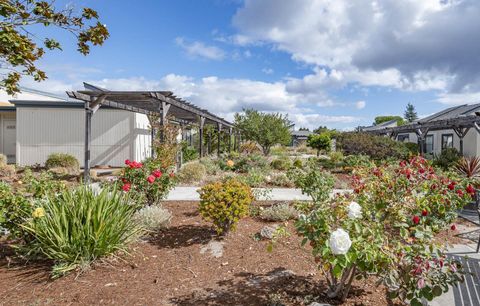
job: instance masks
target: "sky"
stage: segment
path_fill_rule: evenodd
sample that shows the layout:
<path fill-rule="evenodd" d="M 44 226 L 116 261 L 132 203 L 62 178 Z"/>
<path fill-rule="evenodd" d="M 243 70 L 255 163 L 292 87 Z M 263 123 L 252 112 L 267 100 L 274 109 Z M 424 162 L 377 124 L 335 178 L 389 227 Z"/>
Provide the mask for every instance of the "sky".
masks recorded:
<path fill-rule="evenodd" d="M 168 90 L 229 120 L 233 119 L 233 114 L 247 108 L 286 114 L 296 124 L 296 128 L 326 126 L 346 131 L 360 125 L 370 125 L 377 115 L 402 115 L 408 102 L 412 103 L 421 117 L 454 105 L 480 101 L 480 0 L 359 0 L 355 1 L 343 0 L 154 0 L 86 0 L 72 1 L 56 0 L 56 6 L 73 5 L 78 8 L 88 6 L 98 11 L 101 22 L 107 25 L 111 36 L 102 47 L 93 47 L 90 55 L 84 56 L 76 51 L 74 36 L 69 33 L 39 27 L 34 29 L 38 38 L 53 35 L 63 44 L 63 51 L 48 52 L 38 64 L 50 78 L 41 84 L 25 78 L 23 86 L 58 93 L 82 88 L 82 82 L 86 81 L 111 90 Z"/>

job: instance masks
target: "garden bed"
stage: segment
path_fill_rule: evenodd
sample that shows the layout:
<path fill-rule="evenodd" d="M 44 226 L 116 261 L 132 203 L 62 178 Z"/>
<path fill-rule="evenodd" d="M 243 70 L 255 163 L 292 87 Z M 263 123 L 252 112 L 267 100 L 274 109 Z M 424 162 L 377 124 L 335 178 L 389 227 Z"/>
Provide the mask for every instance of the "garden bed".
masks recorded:
<path fill-rule="evenodd" d="M 3 305 L 81 305 L 104 304 L 127 305 L 274 305 L 275 301 L 288 305 L 306 305 L 314 301 L 336 304 L 323 295 L 326 288 L 323 279 L 318 273 L 309 249 L 299 248 L 300 238 L 293 234 L 275 247 L 272 253 L 266 251 L 268 240 L 255 241 L 254 237 L 267 222 L 249 217 L 240 221 L 237 231 L 230 234 L 223 242 L 223 256 L 216 258 L 211 255 L 209 250 L 201 251 L 213 238 L 214 233 L 207 223 L 203 222 L 197 211 L 198 202 L 169 202 L 164 205 L 173 212 L 171 228 L 161 231 L 150 239 L 134 245 L 130 256 L 124 256 L 120 259 L 109 259 L 80 275 L 71 274 L 58 280 L 50 280 L 48 263 L 26 264 L 17 261 L 9 255 L 11 251 L 4 242 L 1 248 L 0 269 L 0 299 Z M 375 287 L 373 279 L 366 283 L 356 283 L 345 305 L 387 305 L 384 287 Z M 290 225 L 290 232 L 295 233 Z"/>

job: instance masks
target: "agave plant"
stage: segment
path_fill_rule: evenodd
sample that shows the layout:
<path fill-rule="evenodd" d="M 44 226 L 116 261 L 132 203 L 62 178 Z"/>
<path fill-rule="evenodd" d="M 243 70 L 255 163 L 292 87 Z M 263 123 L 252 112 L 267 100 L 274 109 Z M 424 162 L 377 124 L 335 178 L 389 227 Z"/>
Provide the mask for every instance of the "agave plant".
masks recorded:
<path fill-rule="evenodd" d="M 480 157 L 474 156 L 476 157 L 464 157 L 457 162 L 456 169 L 459 174 L 468 178 L 475 179 L 476 179 L 480 178 Z"/>

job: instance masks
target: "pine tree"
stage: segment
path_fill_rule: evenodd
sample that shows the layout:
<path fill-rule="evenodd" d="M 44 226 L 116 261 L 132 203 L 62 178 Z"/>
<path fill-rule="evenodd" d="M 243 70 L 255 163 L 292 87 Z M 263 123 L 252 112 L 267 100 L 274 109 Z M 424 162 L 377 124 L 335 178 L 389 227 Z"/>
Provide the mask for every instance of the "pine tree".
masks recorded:
<path fill-rule="evenodd" d="M 404 114 L 404 118 L 409 122 L 412 122 L 418 119 L 418 116 L 416 110 L 415 112 L 415 107 L 410 103 L 408 103 Z"/>

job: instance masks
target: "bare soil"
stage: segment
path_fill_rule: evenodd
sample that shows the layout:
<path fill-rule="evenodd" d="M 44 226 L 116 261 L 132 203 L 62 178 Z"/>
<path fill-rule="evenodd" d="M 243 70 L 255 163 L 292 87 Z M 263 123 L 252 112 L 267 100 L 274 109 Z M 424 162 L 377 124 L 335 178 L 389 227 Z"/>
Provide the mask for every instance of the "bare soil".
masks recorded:
<path fill-rule="evenodd" d="M 200 250 L 216 237 L 208 224 L 202 221 L 197 210 L 198 202 L 169 202 L 164 205 L 173 212 L 173 219 L 170 227 L 157 233 L 148 239 L 133 245 L 129 256 L 116 257 L 97 264 L 80 274 L 71 274 L 53 281 L 49 275 L 50 262 L 21 262 L 15 257 L 7 242 L 0 242 L 0 305 L 307 305 L 314 301 L 339 305 L 337 301 L 328 299 L 324 294 L 326 288 L 324 278 L 318 273 L 308 249 L 299 247 L 300 238 L 295 235 L 291 224 L 289 225 L 292 235 L 276 246 L 271 254 L 266 251 L 268 242 L 263 240 L 257 241 L 254 237 L 266 223 L 256 218 L 246 218 L 240 222 L 237 230 L 223 239 L 223 257 L 215 258 L 208 251 L 201 254 Z M 373 285 L 376 280 L 372 279 L 365 283 L 354 283 L 353 289 L 344 305 L 388 305 L 385 288 Z"/>

